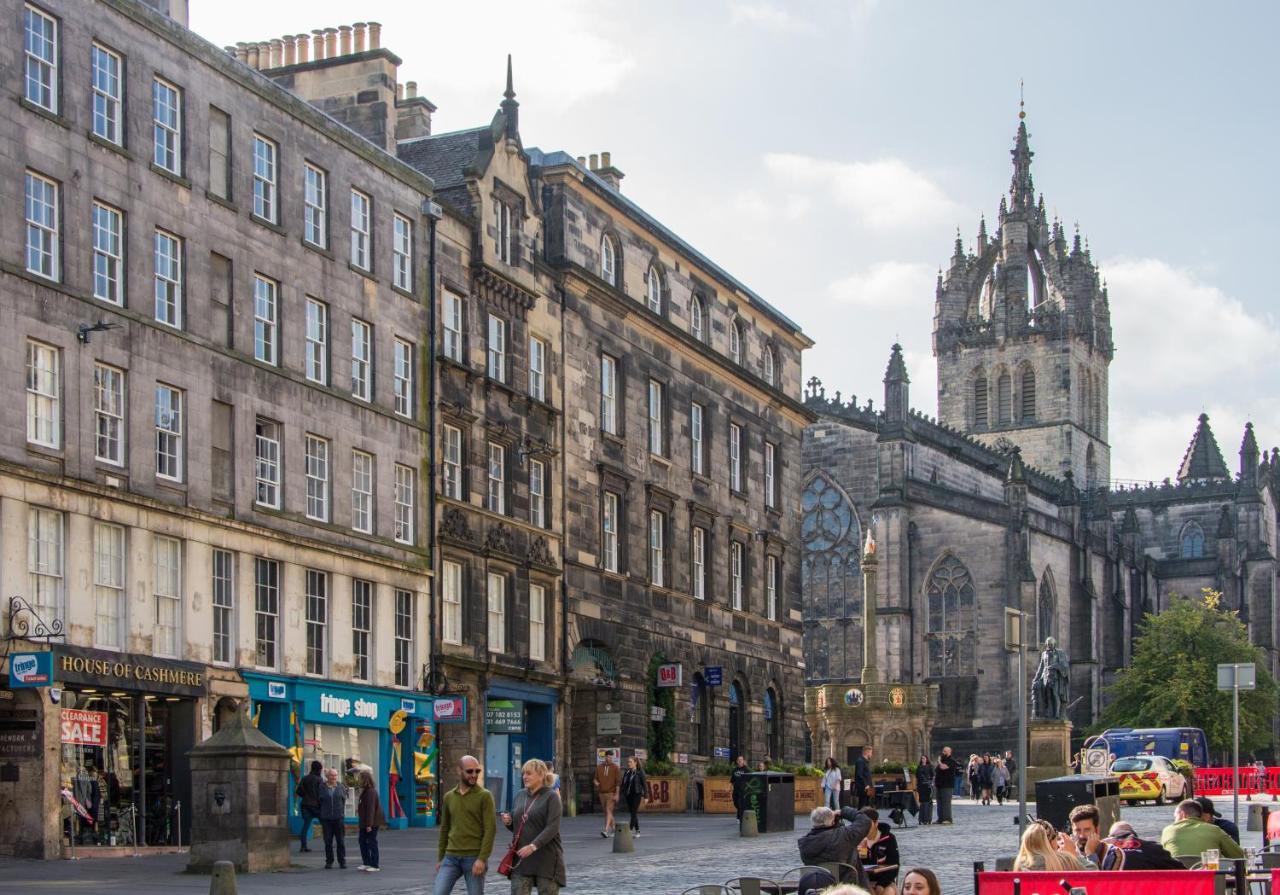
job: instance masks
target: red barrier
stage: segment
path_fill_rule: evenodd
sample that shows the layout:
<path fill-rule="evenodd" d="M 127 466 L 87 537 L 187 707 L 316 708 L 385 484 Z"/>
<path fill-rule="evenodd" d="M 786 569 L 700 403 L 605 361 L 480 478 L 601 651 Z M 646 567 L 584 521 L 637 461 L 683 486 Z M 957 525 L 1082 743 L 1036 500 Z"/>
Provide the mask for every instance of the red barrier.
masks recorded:
<path fill-rule="evenodd" d="M 1070 886 L 1086 887 L 1089 895 L 1168 895 L 1175 892 L 1179 895 L 1215 895 L 1215 872 L 1186 870 L 1154 871 L 1121 871 L 1068 872 L 1064 873 L 1036 872 L 982 872 L 978 874 L 977 895 L 1013 895 L 1015 878 L 1020 880 L 1020 895 L 1063 895 L 1064 890 L 1059 883 L 1065 879 Z"/>
<path fill-rule="evenodd" d="M 1264 774 L 1260 776 L 1255 766 L 1247 766 L 1239 768 L 1240 795 L 1247 796 L 1257 795 L 1265 793 L 1273 796 L 1280 795 L 1280 767 L 1265 768 Z M 1230 767 L 1195 768 L 1195 795 L 1220 796 L 1231 792 L 1234 784 L 1232 771 Z"/>

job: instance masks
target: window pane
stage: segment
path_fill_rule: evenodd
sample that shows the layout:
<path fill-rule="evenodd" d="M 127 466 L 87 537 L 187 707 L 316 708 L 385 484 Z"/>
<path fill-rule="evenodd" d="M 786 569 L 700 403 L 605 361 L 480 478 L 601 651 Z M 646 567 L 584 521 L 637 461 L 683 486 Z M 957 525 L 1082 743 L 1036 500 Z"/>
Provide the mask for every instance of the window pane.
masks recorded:
<path fill-rule="evenodd" d="M 280 484 L 280 467 L 281 457 L 279 424 L 259 417 L 255 423 L 255 468 L 256 490 L 255 502 L 263 506 L 279 509 L 281 505 Z"/>
<path fill-rule="evenodd" d="M 305 472 L 307 496 L 307 516 L 318 521 L 329 521 L 329 441 L 307 434 L 305 441 L 306 450 L 305 463 Z"/>
<path fill-rule="evenodd" d="M 27 440 L 32 443 L 56 449 L 61 447 L 61 404 L 60 351 L 54 347 L 28 340 L 26 366 L 27 417 Z"/>
<path fill-rule="evenodd" d="M 174 174 L 180 175 L 182 166 L 181 125 L 181 95 L 177 88 L 157 78 L 153 83 L 153 161 L 155 165 Z"/>
<path fill-rule="evenodd" d="M 305 374 L 309 380 L 322 384 L 328 384 L 328 307 L 323 303 L 309 298 L 306 302 L 306 315 Z"/>
<path fill-rule="evenodd" d="M 177 328 L 182 328 L 182 248 L 180 239 L 163 231 L 156 230 L 154 237 L 154 280 L 155 320 Z"/>
<path fill-rule="evenodd" d="M 122 236 L 123 224 L 121 211 L 95 201 L 92 214 L 93 236 L 93 289 L 95 298 L 117 305 L 123 304 L 123 280 L 122 273 L 123 255 Z"/>
<path fill-rule="evenodd" d="M 370 227 L 371 199 L 364 194 L 354 190 L 351 194 L 351 263 L 360 269 L 371 270 L 371 231 Z"/>
<path fill-rule="evenodd" d="M 352 527 L 357 531 L 370 534 L 373 529 L 373 501 L 374 459 L 372 455 L 357 450 L 353 451 L 352 502 Z"/>
<path fill-rule="evenodd" d="M 254 302 L 255 359 L 273 365 L 277 363 L 277 283 L 260 275 L 255 275 Z"/>
<path fill-rule="evenodd" d="M 57 112 L 58 95 L 57 75 L 58 37 L 56 20 L 31 6 L 26 6 L 24 10 L 24 66 L 25 70 L 24 95 L 27 100 L 51 112 Z"/>
<path fill-rule="evenodd" d="M 25 179 L 26 265 L 28 271 L 56 281 L 60 276 L 59 266 L 60 236 L 58 185 L 53 181 L 27 171 Z"/>
<path fill-rule="evenodd" d="M 124 371 L 97 363 L 94 372 L 95 426 L 95 455 L 98 460 L 117 465 L 123 464 L 125 398 L 124 400 Z"/>
<path fill-rule="evenodd" d="M 305 168 L 304 201 L 304 240 L 322 248 L 327 247 L 327 172 L 309 164 Z"/>
<path fill-rule="evenodd" d="M 156 389 L 155 423 L 157 442 L 157 476 L 181 481 L 183 468 L 182 440 L 183 436 L 183 423 L 182 392 L 169 386 L 158 385 Z"/>

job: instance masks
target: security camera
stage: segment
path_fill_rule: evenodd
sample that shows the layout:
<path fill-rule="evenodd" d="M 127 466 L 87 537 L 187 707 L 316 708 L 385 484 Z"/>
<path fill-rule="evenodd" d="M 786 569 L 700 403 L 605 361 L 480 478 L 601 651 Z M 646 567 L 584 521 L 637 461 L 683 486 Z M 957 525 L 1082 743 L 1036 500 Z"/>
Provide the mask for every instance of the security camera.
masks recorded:
<path fill-rule="evenodd" d="M 50 702 L 55 705 L 59 704 L 61 702 L 62 690 L 58 688 L 49 688 L 49 694 Z"/>

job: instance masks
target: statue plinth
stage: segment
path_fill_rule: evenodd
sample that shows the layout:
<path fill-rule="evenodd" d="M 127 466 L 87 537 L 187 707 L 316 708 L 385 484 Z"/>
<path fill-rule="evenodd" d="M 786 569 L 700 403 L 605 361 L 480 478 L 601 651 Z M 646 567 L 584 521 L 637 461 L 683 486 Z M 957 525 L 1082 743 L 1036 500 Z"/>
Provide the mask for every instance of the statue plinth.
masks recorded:
<path fill-rule="evenodd" d="M 1071 751 L 1070 744 L 1072 725 L 1067 719 L 1037 719 L 1029 719 L 1028 726 L 1029 741 L 1028 746 L 1026 776 L 1029 795 L 1034 792 L 1034 785 L 1041 780 L 1067 775 L 1071 773 L 1070 762 Z"/>

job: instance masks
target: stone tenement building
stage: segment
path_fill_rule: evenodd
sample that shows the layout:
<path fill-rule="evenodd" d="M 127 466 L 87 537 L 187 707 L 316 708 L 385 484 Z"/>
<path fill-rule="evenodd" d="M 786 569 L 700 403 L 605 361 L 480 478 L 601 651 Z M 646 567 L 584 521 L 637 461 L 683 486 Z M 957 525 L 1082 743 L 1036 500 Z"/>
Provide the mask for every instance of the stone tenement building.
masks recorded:
<path fill-rule="evenodd" d="M 431 180 L 235 58 L 187 31 L 184 3 L 163 3 L 172 19 L 132 0 L 42 0 L 9 6 L 2 30 L 8 98 L 0 193 L 26 220 L 8 219 L 0 245 L 0 368 L 9 398 L 0 407 L 0 567 L 9 655 L 46 649 L 38 635 L 57 626 L 51 688 L 22 689 L 12 666 L 4 683 L 5 765 L 17 771 L 0 781 L 0 853 L 53 857 L 74 837 L 76 846 L 169 844 L 178 838 L 168 807 L 191 804 L 186 753 L 246 694 L 254 700 L 259 727 L 309 761 L 357 757 L 372 768 L 386 794 L 391 756 L 390 713 L 406 707 L 411 732 L 431 723 L 431 698 L 417 692 L 427 657 L 429 550 L 422 489 L 429 430 L 424 384 Z M 396 62 L 371 26 L 357 26 L 354 60 L 393 76 Z M 396 791 L 409 823 L 426 823 L 434 793 L 405 774 Z M 60 804 L 65 786 L 97 823 L 84 823 Z M 391 86 L 376 97 L 400 110 Z"/>
<path fill-rule="evenodd" d="M 1013 151 L 1013 177 L 991 237 L 980 222 L 974 253 L 958 239 L 949 269 L 938 280 L 934 324 L 939 420 L 910 411 L 908 371 L 895 345 L 886 371 L 882 409 L 829 395 L 817 380 L 810 382 L 805 405 L 821 418 L 805 432 L 803 511 L 804 643 L 808 684 L 806 714 L 819 760 L 829 754 L 848 761 L 863 744 L 872 744 L 884 758 L 907 760 L 948 743 L 960 751 L 1014 748 L 1017 722 L 1017 658 L 1004 647 L 1005 607 L 1028 612 L 1028 629 L 1038 643 L 1055 636 L 1072 660 L 1070 716 L 1078 732 L 1102 710 L 1103 690 L 1129 661 L 1142 615 L 1165 608 L 1172 592 L 1197 597 L 1202 586 L 1221 589 L 1227 606 L 1239 611 L 1276 672 L 1276 498 L 1280 483 L 1280 454 L 1261 455 L 1250 425 L 1244 433 L 1237 474 L 1233 479 L 1203 415 L 1174 482 L 1139 489 L 1109 489 L 1108 368 L 1113 351 L 1107 291 L 1078 233 L 1069 244 L 1060 222 L 1048 220 L 1034 191 L 1026 129 L 1020 122 Z M 939 709 L 924 727 L 905 717 L 875 732 L 856 727 L 844 702 L 864 663 L 859 546 L 869 525 L 879 541 L 878 664 L 884 681 L 938 684 Z"/>

